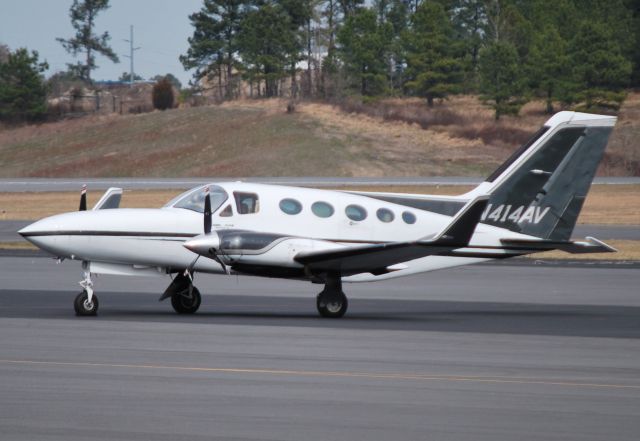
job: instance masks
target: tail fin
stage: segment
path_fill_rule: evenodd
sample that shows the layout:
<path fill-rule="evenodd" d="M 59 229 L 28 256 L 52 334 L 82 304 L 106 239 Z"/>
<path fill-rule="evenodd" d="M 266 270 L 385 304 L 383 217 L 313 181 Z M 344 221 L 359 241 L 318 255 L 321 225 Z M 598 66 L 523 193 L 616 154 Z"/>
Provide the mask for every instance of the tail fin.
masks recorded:
<path fill-rule="evenodd" d="M 590 186 L 616 120 L 615 117 L 572 112 L 560 112 L 549 119 L 543 128 L 526 144 L 517 151 L 476 189 L 469 194 L 490 194 L 490 200 L 481 218 L 482 223 L 488 224 L 544 239 L 564 241 L 570 238 Z"/>

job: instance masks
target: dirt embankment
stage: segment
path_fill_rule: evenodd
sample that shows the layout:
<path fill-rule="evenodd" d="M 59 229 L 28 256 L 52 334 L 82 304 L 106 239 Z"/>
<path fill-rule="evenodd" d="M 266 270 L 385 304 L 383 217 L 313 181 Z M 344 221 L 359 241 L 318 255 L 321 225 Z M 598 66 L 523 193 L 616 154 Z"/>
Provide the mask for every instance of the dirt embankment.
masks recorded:
<path fill-rule="evenodd" d="M 0 131 L 0 177 L 8 177 L 209 176 L 239 177 L 246 176 L 429 176 L 441 175 L 482 176 L 491 172 L 522 142 L 538 129 L 548 117 L 543 112 L 543 103 L 530 103 L 522 109 L 520 118 L 506 117 L 496 124 L 491 110 L 481 105 L 475 96 L 458 96 L 429 109 L 418 99 L 384 100 L 374 104 L 334 106 L 322 103 L 299 103 L 294 113 L 286 114 L 287 101 L 277 100 L 234 101 L 222 105 L 180 109 L 136 115 L 97 115 L 78 119 Z M 601 175 L 640 175 L 640 94 L 630 94 L 623 108 L 600 171 Z"/>

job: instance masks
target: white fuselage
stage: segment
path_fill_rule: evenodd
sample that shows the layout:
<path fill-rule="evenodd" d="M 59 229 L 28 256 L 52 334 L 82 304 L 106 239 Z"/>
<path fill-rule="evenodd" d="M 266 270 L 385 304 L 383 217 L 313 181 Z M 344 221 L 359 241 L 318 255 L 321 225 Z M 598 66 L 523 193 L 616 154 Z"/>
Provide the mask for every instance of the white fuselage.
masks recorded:
<path fill-rule="evenodd" d="M 302 268 L 293 258 L 297 253 L 334 249 L 361 244 L 414 241 L 436 234 L 452 220 L 450 216 L 408 207 L 362 195 L 336 191 L 235 182 L 215 184 L 221 194 L 226 192 L 226 199 L 213 210 L 212 223 L 214 231 L 243 230 L 276 235 L 278 239 L 251 248 L 227 253 L 223 260 L 239 263 L 246 268 L 253 267 L 281 269 Z M 185 241 L 203 233 L 203 214 L 197 210 L 175 207 L 183 201 L 203 191 L 201 187 L 185 193 L 160 209 L 113 209 L 67 213 L 46 218 L 20 231 L 26 238 L 41 248 L 57 256 L 91 262 L 91 271 L 96 273 L 135 274 L 146 272 L 164 273 L 183 270 L 193 264 L 197 256 L 183 246 Z M 510 252 L 500 248 L 500 237 L 530 237 L 479 223 L 468 246 L 473 248 L 473 257 L 430 256 L 395 265 L 394 271 L 376 276 L 369 272 L 343 278 L 348 282 L 379 280 L 508 256 Z M 224 271 L 219 263 L 211 259 L 201 258 L 196 260 L 193 270 L 218 274 Z M 253 204 L 248 210 L 243 204 L 242 196 L 248 196 Z M 317 202 L 324 203 L 318 215 L 312 208 Z M 329 204 L 334 211 L 330 214 L 325 204 Z"/>

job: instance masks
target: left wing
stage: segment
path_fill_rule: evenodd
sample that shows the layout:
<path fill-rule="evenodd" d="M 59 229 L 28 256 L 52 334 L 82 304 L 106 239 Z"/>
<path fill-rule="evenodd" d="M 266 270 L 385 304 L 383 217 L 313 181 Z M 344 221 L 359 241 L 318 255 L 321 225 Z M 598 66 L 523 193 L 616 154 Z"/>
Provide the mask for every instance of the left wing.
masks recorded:
<path fill-rule="evenodd" d="M 369 272 L 381 274 L 388 271 L 387 267 L 392 265 L 427 256 L 442 254 L 467 246 L 473 234 L 488 201 L 488 196 L 480 196 L 466 204 L 456 215 L 448 226 L 444 228 L 442 232 L 433 237 L 409 242 L 396 242 L 354 247 L 349 247 L 344 249 L 312 252 L 303 252 L 296 255 L 294 261 L 304 265 L 311 273 L 333 272 L 346 276 L 365 272 Z"/>

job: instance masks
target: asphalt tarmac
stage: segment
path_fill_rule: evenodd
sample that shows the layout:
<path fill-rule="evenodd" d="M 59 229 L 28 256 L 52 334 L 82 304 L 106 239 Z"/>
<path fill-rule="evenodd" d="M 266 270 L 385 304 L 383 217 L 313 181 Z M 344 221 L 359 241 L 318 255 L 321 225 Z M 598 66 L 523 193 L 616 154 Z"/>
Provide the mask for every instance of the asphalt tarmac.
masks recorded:
<path fill-rule="evenodd" d="M 464 177 L 447 176 L 443 177 L 364 177 L 360 178 L 352 177 L 240 177 L 228 178 L 222 177 L 180 178 L 33 178 L 0 178 L 0 192 L 15 192 L 78 191 L 84 183 L 92 190 L 105 190 L 110 187 L 122 187 L 128 189 L 187 189 L 210 182 L 241 181 L 260 183 L 301 186 L 341 187 L 346 185 L 353 186 L 379 186 L 390 185 L 413 186 L 436 185 L 477 185 L 482 182 L 483 177 Z M 630 184 L 640 184 L 640 177 L 596 177 L 593 183 L 607 185 Z"/>
<path fill-rule="evenodd" d="M 80 274 L 79 262 L 56 263 L 43 257 L 0 256 L 0 438 L 10 440 L 110 440 L 114 439 L 165 440 L 577 440 L 638 440 L 640 425 L 640 268 L 560 265 L 482 265 L 449 270 L 375 284 L 345 285 L 351 308 L 343 320 L 318 319 L 313 296 L 321 287 L 306 283 L 231 276 L 197 276 L 196 283 L 204 294 L 201 310 L 194 316 L 175 315 L 169 304 L 156 301 L 168 281 L 164 278 L 124 278 L 106 275 L 95 280 L 101 306 L 98 318 L 76 318 L 71 309 Z"/>

